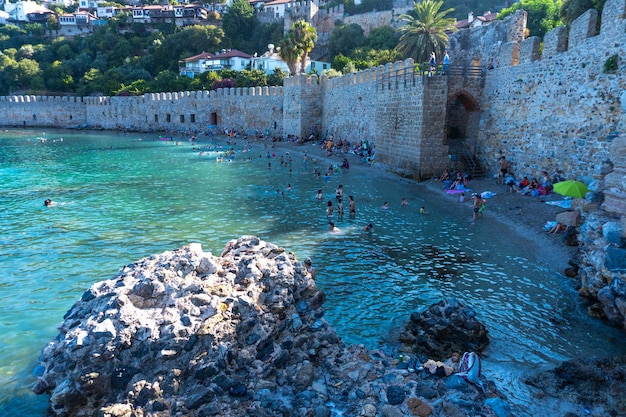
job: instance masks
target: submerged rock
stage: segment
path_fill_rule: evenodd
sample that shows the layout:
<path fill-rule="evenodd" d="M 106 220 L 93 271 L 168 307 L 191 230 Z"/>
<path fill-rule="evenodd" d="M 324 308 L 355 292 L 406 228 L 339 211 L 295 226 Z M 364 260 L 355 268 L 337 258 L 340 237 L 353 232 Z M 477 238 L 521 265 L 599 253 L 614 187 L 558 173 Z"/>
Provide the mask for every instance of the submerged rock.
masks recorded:
<path fill-rule="evenodd" d="M 407 350 L 435 359 L 449 358 L 453 353 L 474 352 L 481 353 L 489 344 L 488 332 L 485 325 L 481 323 L 476 319 L 474 310 L 453 298 L 448 298 L 437 303 L 420 313 L 416 312 L 410 315 L 410 319 L 400 334 L 399 339 L 404 345 Z"/>
<path fill-rule="evenodd" d="M 626 357 L 619 357 L 594 360 L 575 359 L 564 362 L 554 369 L 539 373 L 527 379 L 526 383 L 541 390 L 543 395 L 555 398 L 564 398 L 575 404 L 580 404 L 580 410 L 574 410 L 574 415 L 613 416 L 626 416 L 626 402 L 623 397 L 626 390 Z"/>
<path fill-rule="evenodd" d="M 247 416 L 412 415 L 443 415 L 442 404 L 455 403 L 462 411 L 488 417 L 496 415 L 484 400 L 489 397 L 501 397 L 492 383 L 487 383 L 487 393 L 467 382 L 458 390 L 446 388 L 439 378 L 418 370 L 411 372 L 393 365 L 397 362 L 378 351 L 369 352 L 362 346 L 345 347 L 323 316 L 324 296 L 304 267 L 290 252 L 254 237 L 247 236 L 229 242 L 220 258 L 204 252 L 198 243 L 146 258 L 125 267 L 112 279 L 94 284 L 68 312 L 59 328 L 59 335 L 43 349 L 39 364 L 44 370 L 33 388 L 36 393 L 50 395 L 48 414 L 52 416 L 209 416 L 214 415 Z"/>

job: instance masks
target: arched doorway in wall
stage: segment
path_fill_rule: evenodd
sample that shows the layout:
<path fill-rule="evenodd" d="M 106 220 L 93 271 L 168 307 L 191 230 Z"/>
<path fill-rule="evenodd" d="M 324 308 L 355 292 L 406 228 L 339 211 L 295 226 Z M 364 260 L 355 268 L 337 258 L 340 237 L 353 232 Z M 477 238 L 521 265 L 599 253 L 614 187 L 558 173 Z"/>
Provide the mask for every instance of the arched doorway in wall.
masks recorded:
<path fill-rule="evenodd" d="M 475 177 L 480 177 L 484 176 L 484 172 L 478 160 L 478 156 L 479 152 L 476 140 L 478 136 L 478 132 L 480 119 L 480 107 L 474 96 L 466 90 L 460 90 L 449 97 L 446 110 L 445 143 L 448 146 L 450 159 L 455 170 L 461 170 Z"/>

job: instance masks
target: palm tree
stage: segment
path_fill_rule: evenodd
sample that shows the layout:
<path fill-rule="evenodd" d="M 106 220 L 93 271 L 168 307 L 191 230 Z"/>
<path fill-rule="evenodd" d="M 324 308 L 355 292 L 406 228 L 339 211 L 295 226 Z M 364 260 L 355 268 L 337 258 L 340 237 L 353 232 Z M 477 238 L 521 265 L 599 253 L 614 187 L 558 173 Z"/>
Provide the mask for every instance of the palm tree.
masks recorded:
<path fill-rule="evenodd" d="M 302 52 L 300 62 L 300 72 L 304 73 L 305 71 L 308 54 L 314 47 L 317 39 L 317 33 L 315 28 L 307 22 L 301 19 L 293 23 L 292 28 L 291 28 Z"/>
<path fill-rule="evenodd" d="M 294 35 L 289 31 L 286 36 L 280 41 L 278 53 L 282 59 L 286 62 L 289 69 L 290 75 L 295 75 L 297 72 L 297 60 L 302 56 L 302 51 L 297 43 Z"/>
<path fill-rule="evenodd" d="M 289 31 L 281 41 L 279 55 L 288 65 L 291 75 L 297 74 L 297 62 L 300 61 L 300 72 L 304 73 L 305 71 L 308 54 L 314 47 L 314 43 L 317 39 L 316 29 L 304 20 L 300 20 L 293 23 Z"/>
<path fill-rule="evenodd" d="M 454 19 L 446 17 L 447 14 L 453 12 L 454 8 L 450 8 L 444 11 L 440 11 L 443 4 L 443 0 L 436 1 L 432 0 L 424 0 L 419 3 L 415 3 L 413 11 L 408 14 L 399 15 L 399 18 L 405 21 L 406 25 L 402 26 L 398 29 L 401 34 L 400 40 L 396 50 L 406 58 L 412 58 L 417 62 L 426 62 L 433 51 L 438 55 L 441 55 L 445 49 L 448 38 L 447 32 L 452 32 L 457 30 Z"/>

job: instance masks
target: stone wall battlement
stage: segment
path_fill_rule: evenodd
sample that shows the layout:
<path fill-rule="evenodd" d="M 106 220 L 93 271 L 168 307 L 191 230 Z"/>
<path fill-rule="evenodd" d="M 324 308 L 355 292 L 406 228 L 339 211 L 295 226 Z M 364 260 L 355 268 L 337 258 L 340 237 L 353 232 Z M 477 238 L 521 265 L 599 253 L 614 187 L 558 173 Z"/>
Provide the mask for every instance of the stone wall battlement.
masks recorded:
<path fill-rule="evenodd" d="M 167 101 L 173 104 L 177 101 L 190 100 L 208 100 L 219 99 L 225 97 L 256 97 L 279 96 L 283 96 L 283 87 L 269 87 L 223 88 L 209 91 L 205 90 L 201 91 L 170 92 L 158 93 L 150 93 L 139 96 L 116 96 L 110 97 L 106 96 L 88 97 L 54 96 L 37 96 L 33 95 L 13 96 L 0 96 L 0 102 L 11 103 L 66 103 L 92 105 L 109 105 L 114 101 L 133 102 L 137 104 L 147 104 L 151 102 L 160 102 Z"/>
<path fill-rule="evenodd" d="M 541 39 L 534 36 L 527 38 L 520 42 L 516 40 L 503 44 L 497 61 L 500 66 L 513 66 L 523 63 L 552 58 L 563 52 L 575 52 L 579 49 L 597 48 L 601 44 L 621 42 L 626 31 L 626 3 L 622 0 L 607 1 L 603 9 L 600 31 L 596 33 L 598 14 L 595 9 L 589 10 L 573 21 L 569 30 L 563 26 L 554 29 L 546 34 L 543 40 L 543 48 L 541 56 L 539 50 Z"/>

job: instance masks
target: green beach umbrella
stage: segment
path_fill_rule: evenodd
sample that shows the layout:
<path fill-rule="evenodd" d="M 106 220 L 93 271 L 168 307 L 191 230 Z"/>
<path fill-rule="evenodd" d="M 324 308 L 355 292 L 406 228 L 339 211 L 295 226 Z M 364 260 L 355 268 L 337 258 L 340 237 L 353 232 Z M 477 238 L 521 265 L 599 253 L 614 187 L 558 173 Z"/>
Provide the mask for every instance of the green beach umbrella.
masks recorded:
<path fill-rule="evenodd" d="M 576 198 L 584 198 L 584 197 L 588 190 L 586 185 L 580 181 L 570 180 L 559 182 L 554 184 L 553 189 L 555 192 L 564 196 L 568 196 Z"/>

